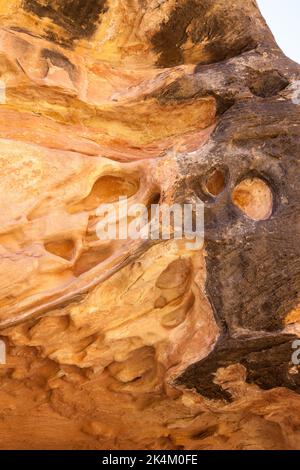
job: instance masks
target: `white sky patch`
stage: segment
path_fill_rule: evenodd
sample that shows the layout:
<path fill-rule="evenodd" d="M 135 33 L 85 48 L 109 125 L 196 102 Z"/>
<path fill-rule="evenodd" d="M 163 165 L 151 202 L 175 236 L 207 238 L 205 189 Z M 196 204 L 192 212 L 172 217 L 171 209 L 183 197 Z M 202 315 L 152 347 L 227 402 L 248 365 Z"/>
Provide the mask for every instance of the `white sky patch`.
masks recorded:
<path fill-rule="evenodd" d="M 257 2 L 263 15 L 267 22 L 278 44 L 286 55 L 293 60 L 300 63 L 300 28 L 299 24 L 300 18 L 300 0 L 257 0 Z"/>

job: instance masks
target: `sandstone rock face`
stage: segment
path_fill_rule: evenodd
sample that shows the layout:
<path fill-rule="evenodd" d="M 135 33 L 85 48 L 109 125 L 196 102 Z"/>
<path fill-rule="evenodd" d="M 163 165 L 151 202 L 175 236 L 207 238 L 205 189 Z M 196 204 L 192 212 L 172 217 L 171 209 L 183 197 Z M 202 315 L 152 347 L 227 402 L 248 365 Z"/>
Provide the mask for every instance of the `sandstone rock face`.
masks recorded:
<path fill-rule="evenodd" d="M 6 364 L 0 365 L 0 449 L 291 449 L 300 448 L 300 380 L 297 366 L 292 363 L 293 343 L 300 335 L 300 245 L 299 241 L 300 67 L 282 55 L 253 0 L 16 0 L 0 1 L 0 79 L 6 95 L 0 107 L 0 337 L 6 345 Z M 205 204 L 205 242 L 202 249 L 189 249 L 185 240 L 100 240 L 95 234 L 100 203 L 116 203 L 122 195 L 132 204 L 195 204 L 199 197 Z"/>

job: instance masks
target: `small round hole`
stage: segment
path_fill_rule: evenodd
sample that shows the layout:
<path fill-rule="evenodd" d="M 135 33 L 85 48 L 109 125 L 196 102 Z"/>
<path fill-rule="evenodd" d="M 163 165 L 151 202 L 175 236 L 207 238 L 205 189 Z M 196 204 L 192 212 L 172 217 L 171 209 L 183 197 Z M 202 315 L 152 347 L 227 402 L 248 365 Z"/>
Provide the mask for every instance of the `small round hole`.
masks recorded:
<path fill-rule="evenodd" d="M 273 207 L 273 197 L 272 192 L 266 182 L 258 178 L 248 178 L 239 183 L 234 190 L 232 195 L 232 199 L 235 205 L 249 218 L 256 221 L 263 220 L 267 220 L 271 216 Z"/>
<path fill-rule="evenodd" d="M 222 192 L 225 188 L 226 184 L 226 177 L 224 171 L 221 169 L 216 168 L 209 174 L 206 180 L 205 188 L 207 192 L 211 195 L 215 197 L 222 193 Z"/>

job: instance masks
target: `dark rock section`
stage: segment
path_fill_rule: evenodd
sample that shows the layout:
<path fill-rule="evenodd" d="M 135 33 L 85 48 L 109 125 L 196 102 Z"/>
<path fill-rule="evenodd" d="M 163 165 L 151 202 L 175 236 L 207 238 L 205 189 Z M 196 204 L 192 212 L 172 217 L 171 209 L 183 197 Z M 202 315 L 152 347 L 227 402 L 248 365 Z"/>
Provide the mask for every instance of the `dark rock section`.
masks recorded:
<path fill-rule="evenodd" d="M 106 0 L 49 0 L 45 1 L 37 0 L 24 0 L 23 5 L 24 10 L 31 12 L 40 17 L 48 17 L 57 25 L 65 29 L 69 36 L 69 40 L 72 41 L 77 39 L 88 38 L 92 36 L 96 30 L 99 16 L 107 10 Z"/>
<path fill-rule="evenodd" d="M 178 379 L 178 383 L 197 390 L 209 398 L 231 398 L 212 381 L 217 368 L 240 362 L 247 368 L 247 380 L 263 388 L 286 387 L 300 392 L 299 381 L 288 374 L 293 351 L 291 345 L 293 340 L 282 333 L 286 316 L 299 304 L 300 282 L 300 167 L 299 163 L 300 147 L 300 108 L 288 95 L 287 63 L 284 58 L 277 63 L 278 70 L 260 71 L 259 60 L 249 53 L 249 67 L 241 69 L 235 61 L 214 66 L 216 73 L 213 81 L 205 76 L 206 68 L 200 68 L 199 93 L 204 94 L 205 88 L 222 99 L 231 96 L 233 103 L 226 112 L 220 115 L 220 120 L 212 139 L 212 143 L 202 150 L 192 160 L 185 159 L 182 164 L 183 181 L 178 185 L 176 197 L 180 200 L 190 199 L 196 196 L 205 202 L 207 293 L 215 312 L 215 317 L 222 331 L 222 340 L 208 358 L 192 366 Z M 273 195 L 273 207 L 269 219 L 256 221 L 249 218 L 236 207 L 233 200 L 233 192 L 237 185 L 246 178 L 252 179 L 257 178 L 266 183 Z M 215 196 L 205 191 L 205 182 L 213 168 L 221 168 L 226 178 L 224 188 Z M 299 70 L 291 64 L 290 73 L 291 81 L 299 80 Z M 185 86 L 185 90 L 196 95 L 198 91 L 194 84 L 194 88 Z M 234 79 L 234 67 L 239 68 L 240 74 Z M 175 93 L 180 94 L 180 86 Z"/>
<path fill-rule="evenodd" d="M 300 389 L 300 378 L 298 374 L 294 375 L 289 373 L 291 362 L 292 343 L 296 338 L 291 335 L 267 335 L 264 337 L 242 337 L 238 339 L 223 337 L 216 346 L 212 353 L 205 359 L 189 367 L 176 381 L 176 385 L 183 385 L 188 388 L 193 389 L 210 399 L 220 399 L 228 401 L 232 401 L 231 394 L 215 382 L 215 374 L 219 368 L 223 368 L 233 364 L 241 364 L 246 368 L 247 374 L 246 382 L 257 385 L 264 390 L 268 390 L 277 387 L 286 387 L 299 393 Z"/>
<path fill-rule="evenodd" d="M 202 58 L 200 60 L 200 64 L 210 64 L 222 61 L 229 58 L 237 56 L 256 47 L 259 42 L 267 41 L 272 38 L 265 29 L 264 39 L 255 24 L 255 20 L 237 6 L 223 1 L 217 2 L 210 0 L 204 0 L 200 2 L 196 0 L 186 0 L 176 6 L 166 21 L 161 24 L 160 30 L 155 33 L 152 38 L 152 43 L 156 51 L 160 54 L 157 65 L 161 67 L 170 67 L 184 63 L 183 54 L 184 45 L 189 41 L 200 46 Z"/>
<path fill-rule="evenodd" d="M 41 56 L 45 59 L 49 59 L 54 66 L 60 67 L 66 70 L 68 73 L 72 81 L 75 82 L 78 77 L 78 72 L 75 65 L 66 57 L 62 54 L 56 51 L 49 49 L 43 49 L 41 52 Z"/>
<path fill-rule="evenodd" d="M 259 72 L 253 75 L 249 81 L 249 88 L 254 95 L 264 98 L 268 98 L 278 94 L 278 93 L 284 89 L 289 85 L 289 81 L 279 73 L 275 70 L 269 70 L 271 71 Z"/>

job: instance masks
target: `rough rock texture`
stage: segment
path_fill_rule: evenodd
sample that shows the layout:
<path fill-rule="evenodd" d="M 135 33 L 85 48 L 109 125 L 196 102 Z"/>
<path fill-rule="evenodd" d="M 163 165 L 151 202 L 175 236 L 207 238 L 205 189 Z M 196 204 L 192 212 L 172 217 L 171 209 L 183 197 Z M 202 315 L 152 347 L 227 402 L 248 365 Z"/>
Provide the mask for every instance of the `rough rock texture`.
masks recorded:
<path fill-rule="evenodd" d="M 299 212 L 300 98 L 300 67 L 282 55 L 253 0 L 0 0 L 0 77 L 6 86 L 6 101 L 0 108 L 0 333 L 7 346 L 7 365 L 0 365 L 0 449 L 292 449 L 300 447 L 300 381 L 297 368 L 291 362 L 293 341 L 300 336 L 300 227 Z M 195 202 L 198 196 L 205 202 L 205 246 L 199 251 L 188 250 L 185 241 L 99 241 L 95 235 L 96 209 L 101 202 L 114 202 L 126 194 L 132 203 Z"/>

